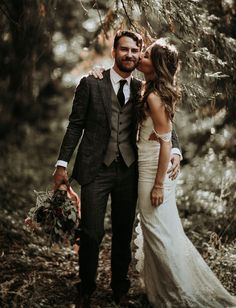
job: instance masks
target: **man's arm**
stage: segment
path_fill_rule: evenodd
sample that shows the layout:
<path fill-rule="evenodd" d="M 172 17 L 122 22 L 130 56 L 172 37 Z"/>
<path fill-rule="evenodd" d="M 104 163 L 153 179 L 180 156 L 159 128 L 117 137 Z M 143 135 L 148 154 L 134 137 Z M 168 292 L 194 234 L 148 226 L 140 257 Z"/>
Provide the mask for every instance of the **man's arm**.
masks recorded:
<path fill-rule="evenodd" d="M 81 79 L 80 83 L 76 89 L 73 101 L 72 111 L 69 117 L 69 124 L 66 131 L 65 135 L 63 139 L 59 155 L 58 160 L 69 162 L 82 134 L 85 124 L 89 98 L 89 89 L 86 77 Z"/>
<path fill-rule="evenodd" d="M 65 183 L 68 187 L 68 178 L 66 168 L 76 147 L 77 146 L 85 126 L 85 123 L 88 106 L 89 98 L 89 89 L 86 77 L 81 79 L 80 83 L 76 89 L 73 101 L 72 111 L 69 117 L 69 124 L 63 139 L 60 150 L 58 159 L 56 164 L 56 168 L 53 174 L 54 180 L 54 190 L 58 189 L 61 183 Z"/>
<path fill-rule="evenodd" d="M 168 169 L 167 173 L 168 173 L 170 178 L 173 180 L 178 176 L 180 168 L 180 161 L 183 159 L 181 151 L 178 137 L 174 128 L 172 131 L 172 141 L 171 160 L 171 164 L 172 162 L 171 168 Z"/>
<path fill-rule="evenodd" d="M 174 128 L 172 131 L 172 141 L 171 139 L 172 143 L 172 148 L 174 148 L 178 149 L 180 154 L 181 154 L 181 151 L 178 137 Z"/>

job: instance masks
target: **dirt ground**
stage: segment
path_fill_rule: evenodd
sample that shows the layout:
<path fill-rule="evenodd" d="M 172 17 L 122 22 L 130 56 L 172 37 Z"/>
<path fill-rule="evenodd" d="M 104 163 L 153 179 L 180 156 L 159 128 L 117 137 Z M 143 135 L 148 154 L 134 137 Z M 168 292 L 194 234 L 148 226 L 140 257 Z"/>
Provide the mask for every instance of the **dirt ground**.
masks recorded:
<path fill-rule="evenodd" d="M 70 245 L 63 247 L 56 245 L 49 247 L 46 241 L 39 232 L 37 236 L 31 234 L 24 225 L 22 217 L 12 214 L 4 217 L 4 221 L 1 221 L 1 257 L 0 267 L 1 273 L 0 284 L 1 298 L 0 307 L 55 307 L 59 308 L 74 307 L 76 299 L 77 291 L 76 285 L 79 281 L 77 256 Z M 110 276 L 110 249 L 111 235 L 109 229 L 104 239 L 101 248 L 97 281 L 98 281 L 97 289 L 92 299 L 92 307 L 114 307 L 111 297 L 111 290 L 109 286 Z M 148 303 L 145 300 L 134 262 L 133 262 L 130 268 L 130 275 L 132 283 L 132 287 L 130 291 L 130 299 L 134 304 L 135 307 L 148 307 Z"/>

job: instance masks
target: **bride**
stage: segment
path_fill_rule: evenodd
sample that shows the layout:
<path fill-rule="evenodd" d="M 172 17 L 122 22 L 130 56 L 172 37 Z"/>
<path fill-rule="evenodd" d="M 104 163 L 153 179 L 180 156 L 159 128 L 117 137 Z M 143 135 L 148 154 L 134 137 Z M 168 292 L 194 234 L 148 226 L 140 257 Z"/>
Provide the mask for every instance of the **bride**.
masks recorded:
<path fill-rule="evenodd" d="M 151 305 L 158 308 L 171 307 L 185 308 L 190 307 L 203 308 L 210 307 L 215 308 L 236 307 L 236 298 L 229 294 L 210 269 L 184 232 L 176 205 L 175 192 L 176 180 L 172 180 L 166 175 L 170 159 L 172 122 L 176 104 L 179 94 L 175 84 L 175 76 L 178 65 L 178 53 L 174 45 L 168 44 L 165 39 L 160 39 L 147 48 L 140 61 L 138 68 L 145 75 L 145 81 L 139 110 L 140 126 L 138 143 L 139 188 L 138 193 L 139 199 L 138 203 L 139 207 L 141 228 L 143 236 L 143 248 L 136 251 L 136 257 L 141 258 L 144 253 L 142 274 L 148 299 Z M 150 133 L 154 133 L 158 141 L 149 139 Z"/>
<path fill-rule="evenodd" d="M 175 191 L 176 187 L 176 180 L 170 179 L 167 173 L 170 164 L 172 122 L 176 105 L 180 95 L 175 83 L 175 77 L 178 66 L 178 53 L 174 45 L 169 44 L 165 39 L 159 39 L 146 49 L 140 60 L 137 69 L 143 73 L 145 77 L 141 98 L 138 108 L 138 113 L 140 122 L 139 137 L 137 142 L 139 174 L 138 200 L 140 223 L 136 229 L 138 233 L 135 243 L 138 247 L 134 257 L 138 260 L 137 264 L 144 282 L 146 294 L 151 305 L 156 308 L 219 308 L 236 307 L 236 298 L 230 295 L 210 269 L 184 232 L 176 205 Z M 102 78 L 103 68 L 97 68 L 90 72 L 97 78 Z"/>

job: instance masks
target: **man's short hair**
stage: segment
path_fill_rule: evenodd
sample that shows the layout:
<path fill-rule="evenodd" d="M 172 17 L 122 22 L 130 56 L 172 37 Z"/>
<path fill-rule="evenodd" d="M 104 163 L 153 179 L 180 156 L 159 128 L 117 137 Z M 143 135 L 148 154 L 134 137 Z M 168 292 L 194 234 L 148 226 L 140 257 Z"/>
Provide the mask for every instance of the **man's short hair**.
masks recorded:
<path fill-rule="evenodd" d="M 127 30 L 121 31 L 123 30 L 119 30 L 116 34 L 114 39 L 113 48 L 116 49 L 118 45 L 118 43 L 121 37 L 129 37 L 133 39 L 136 43 L 136 44 L 140 49 L 141 51 L 143 43 L 143 39 L 142 39 L 141 35 L 135 32 Z"/>

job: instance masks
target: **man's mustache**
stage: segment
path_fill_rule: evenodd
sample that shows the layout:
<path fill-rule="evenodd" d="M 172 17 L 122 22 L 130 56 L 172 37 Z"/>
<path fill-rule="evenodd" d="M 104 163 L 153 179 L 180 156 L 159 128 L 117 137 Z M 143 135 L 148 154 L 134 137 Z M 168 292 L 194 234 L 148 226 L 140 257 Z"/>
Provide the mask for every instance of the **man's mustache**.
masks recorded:
<path fill-rule="evenodd" d="M 127 61 L 131 61 L 135 62 L 136 59 L 132 57 L 126 57 L 122 60 Z"/>

